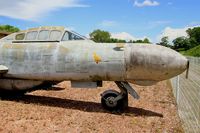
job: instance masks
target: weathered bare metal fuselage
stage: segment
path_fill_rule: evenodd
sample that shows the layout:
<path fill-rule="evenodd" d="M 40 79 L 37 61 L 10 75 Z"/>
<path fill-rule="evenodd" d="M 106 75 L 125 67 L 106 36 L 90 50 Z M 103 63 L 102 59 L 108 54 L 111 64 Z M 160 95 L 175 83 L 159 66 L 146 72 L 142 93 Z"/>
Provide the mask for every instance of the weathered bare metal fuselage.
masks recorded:
<path fill-rule="evenodd" d="M 1 45 L 0 52 L 0 63 L 8 67 L 10 71 L 4 76 L 8 78 L 13 78 L 35 80 L 39 80 L 60 81 L 67 80 L 90 81 L 109 80 L 113 81 L 118 80 L 124 80 L 125 68 L 124 66 L 125 62 L 124 54 L 124 50 L 115 50 L 116 45 L 110 44 L 99 44 L 91 43 L 91 41 L 67 41 L 69 42 L 51 43 L 21 43 L 5 44 Z"/>
<path fill-rule="evenodd" d="M 48 42 L 28 43 L 0 43 L 0 64 L 9 67 L 9 72 L 2 76 L 5 79 L 15 79 L 35 81 L 36 85 L 43 81 L 58 81 L 58 82 L 66 80 L 73 81 L 127 81 L 141 85 L 150 84 L 168 79 L 181 73 L 187 68 L 187 59 L 178 53 L 170 49 L 161 46 L 144 44 L 106 44 L 96 43 L 86 40 L 79 41 Z M 2 79 L 0 80 L 0 84 L 4 84 Z"/>

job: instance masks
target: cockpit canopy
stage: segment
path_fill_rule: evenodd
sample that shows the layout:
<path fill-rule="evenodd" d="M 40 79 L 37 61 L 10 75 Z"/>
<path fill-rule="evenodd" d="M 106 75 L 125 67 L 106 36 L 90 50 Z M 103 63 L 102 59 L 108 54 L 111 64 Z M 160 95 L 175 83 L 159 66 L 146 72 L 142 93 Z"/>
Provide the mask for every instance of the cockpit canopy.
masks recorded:
<path fill-rule="evenodd" d="M 83 36 L 82 36 L 77 33 L 73 31 L 71 31 L 63 27 L 57 26 L 47 26 L 45 27 L 33 28 L 26 30 L 15 33 L 12 34 L 2 39 L 4 40 L 3 41 L 23 42 L 57 42 L 63 41 L 78 40 L 87 40 L 87 38 Z"/>

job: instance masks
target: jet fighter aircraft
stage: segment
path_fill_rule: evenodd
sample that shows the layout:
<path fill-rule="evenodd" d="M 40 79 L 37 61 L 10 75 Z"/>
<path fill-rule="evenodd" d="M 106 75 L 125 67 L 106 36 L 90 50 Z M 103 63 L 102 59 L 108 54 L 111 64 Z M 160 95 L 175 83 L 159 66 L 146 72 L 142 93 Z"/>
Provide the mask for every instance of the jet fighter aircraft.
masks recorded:
<path fill-rule="evenodd" d="M 63 81 L 71 81 L 71 86 L 75 88 L 94 88 L 101 87 L 103 81 L 114 81 L 120 89 L 120 92 L 112 90 L 107 90 L 101 94 L 101 103 L 104 108 L 111 111 L 117 110 L 122 111 L 128 107 L 128 93 L 136 99 L 140 98 L 139 96 L 129 83 L 145 86 L 152 85 L 156 83 L 173 77 L 182 73 L 188 68 L 189 64 L 188 60 L 184 56 L 173 50 L 165 47 L 152 44 L 139 44 L 117 43 L 96 43 L 82 36 L 75 32 L 59 26 L 49 26 L 45 27 L 33 28 L 15 33 L 12 34 L 0 40 L 0 87 L 1 93 L 7 92 L 8 95 L 13 93 L 17 95 L 18 92 L 23 92 L 40 89 L 43 87 L 49 87 Z"/>

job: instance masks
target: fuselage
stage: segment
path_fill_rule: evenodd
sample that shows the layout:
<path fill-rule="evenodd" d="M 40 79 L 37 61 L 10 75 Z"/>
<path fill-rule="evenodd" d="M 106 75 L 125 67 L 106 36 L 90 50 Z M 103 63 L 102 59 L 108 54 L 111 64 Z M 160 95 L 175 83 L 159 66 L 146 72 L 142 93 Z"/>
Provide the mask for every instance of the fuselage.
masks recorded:
<path fill-rule="evenodd" d="M 45 81 L 53 81 L 60 82 L 65 80 L 82 82 L 87 81 L 126 81 L 141 85 L 151 85 L 157 82 L 171 78 L 181 73 L 187 69 L 188 63 L 187 59 L 185 57 L 173 50 L 165 47 L 152 44 L 139 44 L 117 43 L 96 43 L 72 31 L 68 30 L 63 27 L 44 27 L 34 28 L 16 33 L 13 34 L 0 40 L 0 65 L 8 68 L 8 72 L 0 76 L 0 88 L 10 88 L 11 90 L 17 88 L 32 88 L 29 86 L 37 86 L 41 84 Z"/>
<path fill-rule="evenodd" d="M 106 80 L 123 80 L 125 79 L 124 75 L 125 71 L 124 62 L 125 60 L 124 55 L 124 51 L 113 50 L 117 46 L 113 44 L 96 44 L 90 41 L 66 41 L 68 42 L 50 43 L 51 42 L 43 43 L 20 43 L 4 44 L 0 46 L 0 64 L 7 66 L 9 68 L 9 72 L 4 77 L 11 78 L 15 78 L 35 80 L 52 80 L 56 81 L 71 80 L 87 81 Z"/>
<path fill-rule="evenodd" d="M 13 78 L 35 80 L 61 81 L 65 80 L 78 81 L 155 81 L 157 82 L 163 80 L 168 79 L 181 73 L 187 68 L 187 59 L 178 53 L 168 48 L 151 44 L 123 44 L 125 43 L 117 44 L 96 43 L 87 40 L 83 40 L 79 41 L 73 41 L 53 42 L 31 43 L 20 43 L 0 44 L 0 64 L 9 67 L 9 72 L 3 76 L 7 78 Z"/>
<path fill-rule="evenodd" d="M 140 44 L 118 43 L 96 43 L 72 31 L 67 30 L 63 27 L 53 27 L 44 27 L 34 28 L 16 33 L 10 35 L 0 40 L 0 95 L 9 94 L 7 95 L 22 93 L 35 90 L 51 88 L 51 86 L 63 81 L 71 81 L 71 86 L 74 88 L 93 88 L 102 87 L 102 81 L 115 81 L 121 92 L 110 90 L 108 90 L 101 94 L 101 102 L 104 108 L 113 111 L 121 111 L 128 107 L 128 94 L 129 94 L 136 99 L 140 99 L 137 93 L 128 82 L 143 86 L 152 85 L 160 81 L 168 79 L 180 74 L 186 70 L 189 65 L 188 61 L 185 57 L 173 50 L 165 47 L 152 44 Z"/>

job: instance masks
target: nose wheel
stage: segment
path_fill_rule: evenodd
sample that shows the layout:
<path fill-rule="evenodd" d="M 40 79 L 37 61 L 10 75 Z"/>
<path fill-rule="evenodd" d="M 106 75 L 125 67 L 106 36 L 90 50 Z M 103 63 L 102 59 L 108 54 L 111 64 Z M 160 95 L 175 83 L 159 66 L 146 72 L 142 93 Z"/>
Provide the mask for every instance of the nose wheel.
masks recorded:
<path fill-rule="evenodd" d="M 112 111 L 123 112 L 128 106 L 128 96 L 127 94 L 125 95 L 118 92 L 114 90 L 108 90 L 104 92 L 101 96 L 101 103 L 104 109 L 105 108 L 107 110 Z"/>
<path fill-rule="evenodd" d="M 112 111 L 123 112 L 128 106 L 128 92 L 133 98 L 138 99 L 139 99 L 139 96 L 135 90 L 130 86 L 128 82 L 122 81 L 115 81 L 116 85 L 118 86 L 121 91 L 122 92 L 118 92 L 114 90 L 108 90 L 102 93 L 104 94 L 101 94 L 101 103 L 103 107 L 104 108 L 110 111 Z"/>

